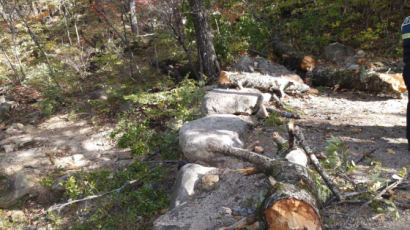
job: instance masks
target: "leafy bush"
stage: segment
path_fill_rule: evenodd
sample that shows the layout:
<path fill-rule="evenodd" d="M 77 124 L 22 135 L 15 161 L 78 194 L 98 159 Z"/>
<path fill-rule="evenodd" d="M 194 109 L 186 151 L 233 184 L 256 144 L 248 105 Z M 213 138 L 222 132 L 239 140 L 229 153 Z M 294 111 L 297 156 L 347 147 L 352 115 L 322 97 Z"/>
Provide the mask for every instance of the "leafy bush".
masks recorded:
<path fill-rule="evenodd" d="M 74 199 L 86 196 L 114 190 L 120 187 L 130 180 L 137 180 L 136 184 L 126 187 L 119 193 L 115 192 L 99 199 L 95 206 L 97 208 L 90 210 L 84 209 L 80 211 L 80 216 L 75 223 L 70 224 L 70 229 L 123 229 L 132 226 L 143 230 L 148 219 L 153 216 L 161 210 L 167 207 L 169 200 L 164 181 L 166 178 L 162 175 L 167 175 L 166 171 L 162 168 L 149 166 L 145 163 L 137 161 L 131 167 L 122 169 L 116 172 L 111 172 L 108 170 L 103 170 L 85 173 L 78 173 L 70 177 L 67 181 L 62 183 L 66 196 Z"/>
<path fill-rule="evenodd" d="M 130 147 L 133 154 L 142 155 L 159 151 L 165 159 L 175 158 L 178 151 L 178 140 L 177 135 L 178 125 L 175 127 L 166 128 L 166 124 L 172 121 L 177 124 L 192 120 L 196 118 L 200 115 L 199 106 L 205 91 L 197 85 L 192 80 L 185 80 L 173 89 L 154 93 L 145 91 L 123 97 L 127 100 L 131 100 L 137 104 L 139 112 L 132 112 L 125 114 L 119 123 L 118 127 L 111 135 L 112 138 L 118 138 L 118 145 L 123 148 Z"/>

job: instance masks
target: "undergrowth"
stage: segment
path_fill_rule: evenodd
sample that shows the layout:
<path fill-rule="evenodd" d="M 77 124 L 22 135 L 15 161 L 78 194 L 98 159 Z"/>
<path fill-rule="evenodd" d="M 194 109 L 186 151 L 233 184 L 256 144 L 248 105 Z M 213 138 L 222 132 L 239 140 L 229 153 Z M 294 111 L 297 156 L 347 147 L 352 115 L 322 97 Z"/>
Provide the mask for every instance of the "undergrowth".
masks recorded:
<path fill-rule="evenodd" d="M 172 183 L 167 168 L 156 166 L 150 161 L 143 160 L 153 157 L 157 159 L 177 159 L 180 152 L 178 141 L 178 129 L 185 122 L 195 119 L 200 116 L 199 106 L 205 91 L 196 82 L 187 79 L 174 86 L 161 85 L 160 90 L 155 93 L 151 90 L 141 91 L 133 94 L 123 95 L 123 99 L 132 101 L 135 107 L 131 110 L 120 115 L 117 127 L 110 136 L 117 141 L 119 147 L 130 149 L 132 154 L 138 155 L 136 162 L 131 166 L 117 171 L 105 170 L 86 172 L 78 172 L 69 176 L 58 185 L 63 189 L 65 199 L 80 199 L 92 195 L 96 195 L 117 189 L 129 181 L 136 180 L 136 183 L 125 188 L 119 192 L 115 192 L 93 201 L 91 205 L 81 204 L 72 206 L 76 211 L 78 216 L 75 221 L 66 226 L 62 220 L 50 213 L 49 221 L 58 227 L 62 226 L 73 229 L 149 229 L 153 218 L 167 208 L 169 200 L 169 189 Z M 57 183 L 57 178 L 61 177 L 61 173 L 65 169 L 59 169 L 40 181 L 43 186 L 50 188 Z"/>

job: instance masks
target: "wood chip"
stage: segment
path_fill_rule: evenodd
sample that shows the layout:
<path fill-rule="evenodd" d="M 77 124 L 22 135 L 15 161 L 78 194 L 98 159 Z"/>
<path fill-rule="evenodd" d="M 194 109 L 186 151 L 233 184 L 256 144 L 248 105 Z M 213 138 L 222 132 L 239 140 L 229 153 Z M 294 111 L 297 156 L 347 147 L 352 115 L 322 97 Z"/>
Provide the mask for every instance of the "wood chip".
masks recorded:
<path fill-rule="evenodd" d="M 392 149 L 389 148 L 385 150 L 390 154 L 395 155 L 396 155 L 396 152 Z"/>
<path fill-rule="evenodd" d="M 264 148 L 261 146 L 255 146 L 254 151 L 257 153 L 263 153 L 264 152 Z"/>

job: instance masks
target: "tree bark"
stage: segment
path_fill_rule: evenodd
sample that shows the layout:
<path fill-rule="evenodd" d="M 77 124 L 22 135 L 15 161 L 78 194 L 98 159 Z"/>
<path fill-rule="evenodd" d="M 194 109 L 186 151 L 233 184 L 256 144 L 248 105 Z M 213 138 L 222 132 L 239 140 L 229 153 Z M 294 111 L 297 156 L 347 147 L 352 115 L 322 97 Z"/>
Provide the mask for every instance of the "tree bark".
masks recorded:
<path fill-rule="evenodd" d="M 200 61 L 200 65 L 203 70 L 203 74 L 204 74 L 209 78 L 213 80 L 217 80 L 220 71 L 220 67 L 213 44 L 213 41 L 211 33 L 209 24 L 207 18 L 205 7 L 202 0 L 188 0 L 192 12 L 192 16 L 194 24 L 196 35 L 196 39 L 198 51 L 198 57 Z"/>
<path fill-rule="evenodd" d="M 134 0 L 127 0 L 129 1 L 129 5 L 131 21 L 131 28 L 132 32 L 136 34 L 137 36 L 139 35 L 138 20 L 136 12 L 136 1 Z"/>

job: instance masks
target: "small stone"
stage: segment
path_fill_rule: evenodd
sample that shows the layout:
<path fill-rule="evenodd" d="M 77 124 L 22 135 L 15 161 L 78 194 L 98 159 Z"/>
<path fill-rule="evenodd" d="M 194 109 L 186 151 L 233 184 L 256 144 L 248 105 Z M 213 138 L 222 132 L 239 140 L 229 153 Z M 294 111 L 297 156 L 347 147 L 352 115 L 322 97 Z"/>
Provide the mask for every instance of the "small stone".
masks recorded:
<path fill-rule="evenodd" d="M 202 177 L 202 189 L 206 191 L 208 191 L 213 190 L 216 186 L 216 185 L 219 181 L 219 175 L 209 174 L 211 175 L 206 175 Z"/>
<path fill-rule="evenodd" d="M 254 151 L 257 153 L 263 153 L 264 152 L 264 148 L 261 146 L 255 146 Z"/>
<path fill-rule="evenodd" d="M 22 130 L 24 127 L 24 125 L 20 123 L 16 123 L 12 125 L 15 125 L 16 128 L 20 130 Z"/>

